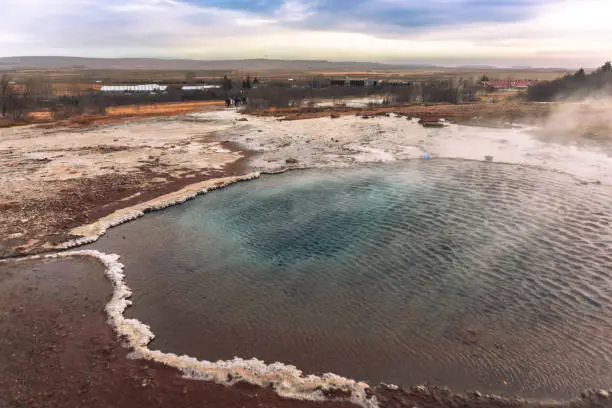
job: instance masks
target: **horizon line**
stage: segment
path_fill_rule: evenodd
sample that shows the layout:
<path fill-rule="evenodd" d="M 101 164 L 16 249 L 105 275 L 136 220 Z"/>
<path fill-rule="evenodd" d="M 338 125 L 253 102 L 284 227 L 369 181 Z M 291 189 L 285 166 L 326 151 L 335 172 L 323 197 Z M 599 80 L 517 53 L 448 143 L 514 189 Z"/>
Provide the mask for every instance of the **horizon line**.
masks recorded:
<path fill-rule="evenodd" d="M 117 61 L 124 60 L 176 61 L 195 62 L 239 62 L 258 61 L 281 62 L 325 63 L 336 64 L 369 64 L 392 67 L 415 67 L 438 68 L 473 68 L 522 70 L 533 69 L 550 70 L 571 71 L 576 70 L 573 68 L 558 66 L 545 66 L 523 65 L 519 64 L 510 66 L 501 66 L 493 64 L 482 63 L 446 64 L 438 64 L 431 62 L 398 62 L 390 61 L 386 62 L 362 60 L 340 60 L 318 59 L 284 58 L 268 58 L 264 57 L 252 58 L 207 59 L 185 58 L 161 57 L 126 56 L 120 57 L 90 57 L 70 55 L 12 55 L 10 56 L 0 56 L 0 71 L 2 68 L 1 60 L 10 59 L 47 58 L 70 59 L 97 60 Z M 596 69 L 598 66 L 591 67 L 586 65 L 581 68 L 588 69 Z"/>

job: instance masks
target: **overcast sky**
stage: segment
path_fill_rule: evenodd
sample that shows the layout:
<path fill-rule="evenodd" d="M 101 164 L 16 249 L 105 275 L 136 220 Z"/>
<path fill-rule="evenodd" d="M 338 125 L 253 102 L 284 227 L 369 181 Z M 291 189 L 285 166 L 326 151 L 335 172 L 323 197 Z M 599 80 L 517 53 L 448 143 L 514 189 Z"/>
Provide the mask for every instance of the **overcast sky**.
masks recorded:
<path fill-rule="evenodd" d="M 445 65 L 488 64 L 503 66 L 526 65 L 540 66 L 589 67 L 599 65 L 612 58 L 612 0 L 147 0 L 0 0 L 0 56 L 57 55 L 96 57 L 150 57 L 204 59 L 232 59 L 255 58 L 352 60 L 398 63 L 431 63 Z"/>

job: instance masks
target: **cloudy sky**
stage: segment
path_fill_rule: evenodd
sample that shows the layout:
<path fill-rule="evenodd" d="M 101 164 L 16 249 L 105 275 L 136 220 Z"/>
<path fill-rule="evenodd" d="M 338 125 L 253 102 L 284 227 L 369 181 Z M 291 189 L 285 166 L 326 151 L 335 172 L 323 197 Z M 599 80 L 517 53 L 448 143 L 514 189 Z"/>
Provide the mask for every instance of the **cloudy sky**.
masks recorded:
<path fill-rule="evenodd" d="M 502 66 L 525 65 L 578 67 L 599 65 L 612 57 L 612 0 L 0 0 L 0 56 L 45 55 L 61 55 L 95 57 L 150 57 L 204 59 L 276 58 L 374 61 L 396 63 L 432 63 L 445 65 L 490 64 Z"/>

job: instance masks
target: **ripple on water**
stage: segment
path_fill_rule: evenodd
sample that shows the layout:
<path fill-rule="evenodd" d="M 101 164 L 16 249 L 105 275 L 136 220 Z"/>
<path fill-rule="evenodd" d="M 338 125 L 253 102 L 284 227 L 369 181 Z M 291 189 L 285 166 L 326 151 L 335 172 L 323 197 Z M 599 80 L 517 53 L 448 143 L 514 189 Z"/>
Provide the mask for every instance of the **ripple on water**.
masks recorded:
<path fill-rule="evenodd" d="M 239 184 L 111 230 L 95 247 L 104 251 L 120 253 L 126 266 L 127 284 L 135 290 L 131 315 L 149 323 L 158 337 L 152 347 L 212 360 L 239 356 L 291 363 L 308 372 L 332 372 L 359 379 L 409 384 L 428 382 L 446 384 L 458 389 L 477 388 L 491 392 L 520 393 L 526 396 L 572 396 L 585 388 L 609 386 L 612 380 L 609 352 L 612 345 L 612 287 L 610 283 L 612 256 L 612 193 L 606 186 L 576 186 L 567 175 L 507 165 L 443 160 L 344 170 L 315 170 L 270 176 L 245 184 Z"/>

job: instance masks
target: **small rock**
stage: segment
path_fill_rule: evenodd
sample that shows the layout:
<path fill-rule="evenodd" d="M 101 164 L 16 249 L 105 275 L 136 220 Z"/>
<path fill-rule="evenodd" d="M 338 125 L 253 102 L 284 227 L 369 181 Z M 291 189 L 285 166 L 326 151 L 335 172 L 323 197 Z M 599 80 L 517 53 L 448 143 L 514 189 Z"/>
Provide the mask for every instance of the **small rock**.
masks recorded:
<path fill-rule="evenodd" d="M 486 155 L 485 158 L 486 161 L 491 162 L 492 162 L 494 158 L 492 158 L 494 157 L 490 155 Z"/>
<path fill-rule="evenodd" d="M 447 396 L 451 395 L 451 390 L 449 388 L 444 386 L 445 387 L 441 387 L 440 390 L 441 394 Z"/>
<path fill-rule="evenodd" d="M 476 398 L 478 398 L 482 397 L 482 393 L 478 392 L 480 391 L 475 391 L 471 394 Z"/>
<path fill-rule="evenodd" d="M 611 396 L 610 395 L 608 391 L 602 389 L 597 391 L 597 395 L 602 398 L 607 399 Z"/>
<path fill-rule="evenodd" d="M 287 160 L 286 158 L 286 163 L 289 164 L 294 164 L 298 163 L 298 160 L 294 158 L 288 158 Z"/>
<path fill-rule="evenodd" d="M 414 392 L 422 393 L 426 392 L 426 387 L 422 385 L 417 385 L 419 386 L 415 386 L 412 388 Z"/>
<path fill-rule="evenodd" d="M 333 119 L 336 119 L 340 117 L 340 116 L 336 114 L 332 114 L 329 116 Z"/>

